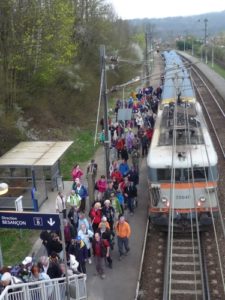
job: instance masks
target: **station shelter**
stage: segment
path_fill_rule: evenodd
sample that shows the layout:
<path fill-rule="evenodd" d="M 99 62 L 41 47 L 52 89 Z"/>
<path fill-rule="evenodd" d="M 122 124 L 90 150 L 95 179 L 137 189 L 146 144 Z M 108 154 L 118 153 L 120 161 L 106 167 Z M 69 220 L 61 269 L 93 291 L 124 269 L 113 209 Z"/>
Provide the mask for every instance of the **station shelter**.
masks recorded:
<path fill-rule="evenodd" d="M 26 142 L 22 142 L 10 150 L 1 157 L 0 158 L 0 182 L 4 182 L 8 184 L 9 188 L 7 193 L 0 196 L 0 210 L 10 210 L 15 209 L 15 200 L 22 195 L 23 201 L 23 210 L 31 210 L 38 211 L 40 207 L 47 198 L 48 200 L 48 192 L 65 188 L 64 186 L 60 168 L 60 159 L 73 142 L 71 141 L 30 141 Z"/>

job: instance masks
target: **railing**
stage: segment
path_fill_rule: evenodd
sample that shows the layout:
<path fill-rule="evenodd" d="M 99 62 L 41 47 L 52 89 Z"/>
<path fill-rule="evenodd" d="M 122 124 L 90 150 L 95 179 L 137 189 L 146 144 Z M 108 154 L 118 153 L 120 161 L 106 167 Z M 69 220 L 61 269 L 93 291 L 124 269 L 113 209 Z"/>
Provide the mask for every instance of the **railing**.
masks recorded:
<path fill-rule="evenodd" d="M 68 286 L 69 294 L 69 298 L 66 291 L 66 278 L 60 278 L 49 280 L 38 281 L 26 283 L 18 284 L 11 285 L 6 287 L 0 296 L 0 300 L 65 300 L 69 299 L 82 300 L 87 300 L 86 279 L 86 275 L 82 274 L 83 275 L 74 275 L 69 277 L 68 282 L 69 280 Z"/>

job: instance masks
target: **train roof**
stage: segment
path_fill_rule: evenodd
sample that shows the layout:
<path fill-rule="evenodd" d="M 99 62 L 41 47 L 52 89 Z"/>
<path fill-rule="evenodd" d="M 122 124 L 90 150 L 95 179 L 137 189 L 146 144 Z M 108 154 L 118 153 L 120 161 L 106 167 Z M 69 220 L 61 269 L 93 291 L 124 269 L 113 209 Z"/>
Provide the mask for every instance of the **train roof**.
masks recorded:
<path fill-rule="evenodd" d="M 195 94 L 192 85 L 191 81 L 190 76 L 180 56 L 174 51 L 164 51 L 163 54 L 165 65 L 164 82 L 162 94 L 162 104 L 165 104 L 176 101 L 179 95 L 179 100 L 184 101 L 195 102 Z"/>
<path fill-rule="evenodd" d="M 161 102 L 157 116 L 151 145 L 147 160 L 148 165 L 153 168 L 164 168 L 174 166 L 178 168 L 185 168 L 193 165 L 200 166 L 208 166 L 217 164 L 217 156 L 209 134 L 200 104 L 196 100 L 194 91 L 190 77 L 179 55 L 174 51 L 167 51 L 163 54 L 165 61 L 165 71 L 164 84 Z"/>
<path fill-rule="evenodd" d="M 163 107 L 158 113 L 151 145 L 147 159 L 147 164 L 152 168 L 165 168 L 175 166 L 178 168 L 186 168 L 194 165 L 199 167 L 212 165 L 212 166 L 217 164 L 217 155 L 213 146 L 202 112 L 200 104 L 198 102 L 189 104 L 189 107 L 177 107 L 177 121 L 174 122 L 173 118 L 169 118 L 169 112 L 170 110 L 169 105 Z"/>

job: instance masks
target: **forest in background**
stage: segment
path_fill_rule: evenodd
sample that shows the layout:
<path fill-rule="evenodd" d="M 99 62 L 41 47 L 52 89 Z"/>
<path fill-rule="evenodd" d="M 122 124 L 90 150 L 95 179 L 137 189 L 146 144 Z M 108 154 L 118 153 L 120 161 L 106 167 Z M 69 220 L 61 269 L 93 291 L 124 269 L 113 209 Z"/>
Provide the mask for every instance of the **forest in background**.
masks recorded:
<path fill-rule="evenodd" d="M 0 138 L 1 142 L 0 155 L 22 140 L 57 140 L 74 139 L 74 132 L 83 128 L 93 130 L 95 126 L 100 84 L 100 59 L 99 46 L 105 44 L 107 57 L 119 56 L 120 62 L 111 66 L 109 58 L 107 64 L 107 80 L 108 88 L 125 83 L 140 74 L 142 69 L 141 62 L 145 57 L 145 47 L 146 29 L 152 34 L 151 41 L 157 43 L 162 37 L 161 32 L 167 33 L 167 40 L 170 36 L 169 32 L 173 31 L 173 42 L 177 34 L 181 36 L 180 46 L 182 49 L 182 32 L 176 30 L 183 28 L 183 37 L 186 41 L 187 49 L 190 48 L 191 32 L 183 24 L 190 24 L 190 17 L 162 19 L 158 20 L 154 19 L 132 20 L 122 20 L 118 18 L 112 6 L 104 0 L 0 0 Z M 213 29 L 213 20 L 225 15 L 223 11 L 219 14 L 208 14 L 209 26 L 209 34 Z M 221 55 L 216 57 L 221 61 L 225 60 L 224 49 L 220 47 L 214 51 Z M 224 35 L 220 35 L 220 45 L 224 44 Z M 200 16 L 194 16 L 191 21 L 196 20 Z M 167 21 L 173 24 L 172 30 Z M 200 23 L 199 28 L 203 29 L 203 23 Z M 178 24 L 179 19 L 183 22 Z"/>
<path fill-rule="evenodd" d="M 1 154 L 21 140 L 26 139 L 69 139 L 74 127 L 93 127 L 95 121 L 99 94 L 100 78 L 100 59 L 99 48 L 102 43 L 106 46 L 106 54 L 110 56 L 115 55 L 121 55 L 127 59 L 136 59 L 140 52 L 134 45 L 134 40 L 139 40 L 139 44 L 144 43 L 144 34 L 139 39 L 127 21 L 123 21 L 117 18 L 112 6 L 103 0 L 1 0 L 0 5 L 0 123 Z M 136 66 L 125 63 L 108 71 L 108 87 L 128 81 L 135 74 Z"/>

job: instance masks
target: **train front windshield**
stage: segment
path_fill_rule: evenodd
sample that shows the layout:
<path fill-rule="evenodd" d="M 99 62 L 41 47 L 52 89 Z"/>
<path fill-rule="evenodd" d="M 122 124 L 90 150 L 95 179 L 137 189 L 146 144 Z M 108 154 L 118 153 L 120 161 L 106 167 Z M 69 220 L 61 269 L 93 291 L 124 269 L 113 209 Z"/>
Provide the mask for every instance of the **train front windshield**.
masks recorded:
<path fill-rule="evenodd" d="M 174 179 L 175 177 L 175 182 L 192 182 L 194 177 L 194 182 L 214 181 L 218 179 L 217 168 L 215 167 L 211 167 L 211 169 L 198 167 L 198 168 L 189 169 L 191 168 L 178 169 L 175 169 L 175 173 L 173 173 Z M 166 169 L 160 169 L 154 170 L 156 169 L 150 169 L 150 181 L 153 182 L 171 182 L 172 170 L 168 168 Z"/>

